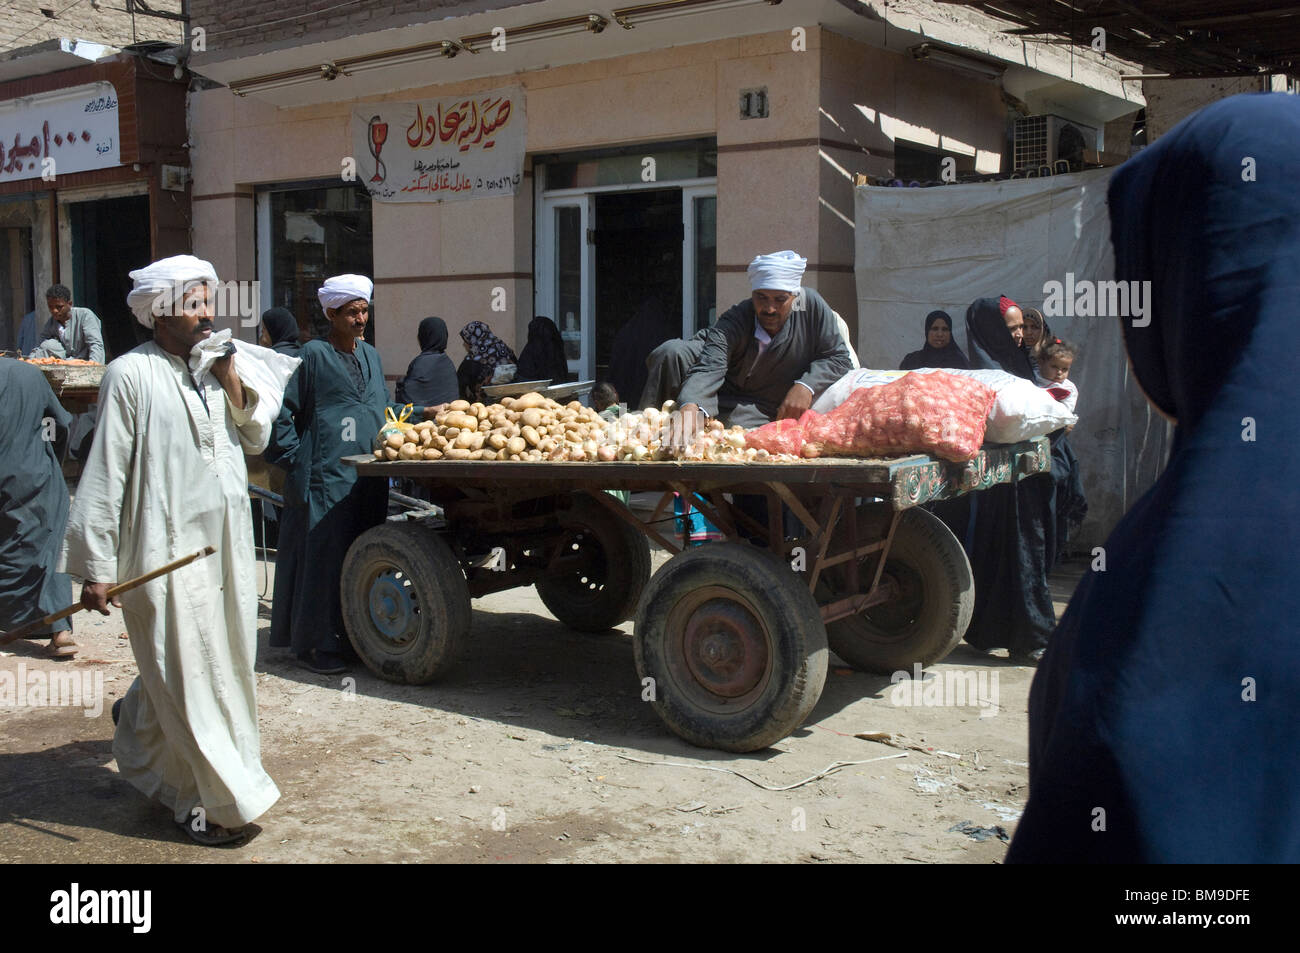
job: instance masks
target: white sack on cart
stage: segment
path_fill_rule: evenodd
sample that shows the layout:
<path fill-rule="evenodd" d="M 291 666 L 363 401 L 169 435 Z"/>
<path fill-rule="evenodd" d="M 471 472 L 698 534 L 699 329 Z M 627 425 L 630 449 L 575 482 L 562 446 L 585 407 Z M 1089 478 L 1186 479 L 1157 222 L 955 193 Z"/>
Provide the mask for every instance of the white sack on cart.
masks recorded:
<path fill-rule="evenodd" d="M 969 370 L 943 368 L 944 372 L 975 378 L 995 390 L 997 397 L 989 413 L 985 439 L 994 443 L 1012 443 L 1045 435 L 1067 426 L 1072 426 L 1079 420 L 1071 411 L 1077 396 L 1077 389 L 1067 381 L 1065 385 L 1052 384 L 1069 392 L 1067 402 L 1057 400 L 1050 391 L 1032 382 L 1000 370 Z M 845 402 L 855 389 L 877 386 L 896 380 L 908 373 L 928 373 L 937 369 L 923 368 L 911 372 L 863 368 L 851 372 L 826 389 L 811 408 L 818 413 L 826 413 Z"/>

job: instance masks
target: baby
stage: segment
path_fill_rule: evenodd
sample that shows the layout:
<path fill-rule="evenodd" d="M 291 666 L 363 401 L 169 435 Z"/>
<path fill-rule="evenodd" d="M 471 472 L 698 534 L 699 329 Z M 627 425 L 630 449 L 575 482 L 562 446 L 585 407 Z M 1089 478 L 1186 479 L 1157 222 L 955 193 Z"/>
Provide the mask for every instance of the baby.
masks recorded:
<path fill-rule="evenodd" d="M 1064 404 L 1070 412 L 1074 414 L 1078 396 L 1078 390 L 1076 385 L 1067 378 L 1078 351 L 1077 345 L 1059 338 L 1053 338 L 1046 341 L 1038 361 L 1038 374 L 1037 383 L 1053 392 L 1055 397 Z"/>
<path fill-rule="evenodd" d="M 1045 380 L 1055 383 L 1067 383 L 1071 367 L 1077 355 L 1077 347 L 1071 343 L 1058 338 L 1054 338 L 1044 346 L 1040 363 L 1040 374 Z"/>

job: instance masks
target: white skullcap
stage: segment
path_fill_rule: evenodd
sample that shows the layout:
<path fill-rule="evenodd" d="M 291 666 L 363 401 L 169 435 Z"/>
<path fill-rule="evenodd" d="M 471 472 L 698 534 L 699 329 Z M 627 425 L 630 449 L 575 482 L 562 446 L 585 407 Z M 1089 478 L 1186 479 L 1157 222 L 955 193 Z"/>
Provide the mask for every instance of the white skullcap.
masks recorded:
<path fill-rule="evenodd" d="M 749 265 L 747 270 L 752 290 L 778 290 L 793 293 L 798 292 L 808 261 L 793 251 L 786 250 L 768 255 L 757 256 Z"/>
<path fill-rule="evenodd" d="M 344 274 L 328 278 L 318 292 L 318 299 L 323 309 L 328 310 L 342 307 L 354 300 L 363 299 L 369 302 L 373 294 L 373 282 L 365 276 L 350 274 Z"/>
<path fill-rule="evenodd" d="M 127 303 L 139 322 L 150 328 L 154 328 L 154 317 L 166 314 L 172 314 L 188 289 L 199 283 L 215 283 L 219 280 L 211 262 L 189 255 L 179 255 L 160 260 L 140 269 L 128 272 L 135 284 L 127 299 Z"/>

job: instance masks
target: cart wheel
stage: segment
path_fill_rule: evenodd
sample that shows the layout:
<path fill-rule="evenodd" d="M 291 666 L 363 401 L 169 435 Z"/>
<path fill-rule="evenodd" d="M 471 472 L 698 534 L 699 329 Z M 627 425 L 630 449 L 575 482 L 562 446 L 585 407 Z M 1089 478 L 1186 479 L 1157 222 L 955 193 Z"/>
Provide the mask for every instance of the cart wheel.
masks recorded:
<path fill-rule="evenodd" d="M 637 615 L 634 644 L 637 671 L 643 685 L 652 684 L 654 710 L 673 731 L 693 744 L 738 752 L 758 751 L 786 737 L 807 718 L 821 695 L 827 671 L 826 631 L 813 596 L 787 565 L 764 550 L 740 543 L 712 543 L 674 557 L 657 573 L 645 591 Z"/>
<path fill-rule="evenodd" d="M 599 504 L 585 497 L 578 497 L 572 508 L 560 516 L 564 549 L 561 555 L 567 564 L 564 571 L 538 581 L 535 588 L 547 609 L 559 620 L 575 630 L 586 632 L 601 632 L 611 629 L 633 616 L 640 596 L 650 576 L 650 558 L 648 542 L 642 534 Z"/>
<path fill-rule="evenodd" d="M 830 648 L 848 664 L 871 673 L 888 674 L 901 670 L 910 671 L 913 664 L 929 665 L 944 659 L 962 639 L 973 612 L 974 586 L 970 565 L 963 548 L 943 522 L 924 509 L 912 508 L 902 513 L 882 575 L 891 577 L 898 589 L 898 597 L 857 614 L 826 624 Z M 882 506 L 869 504 L 858 507 L 859 543 L 881 538 L 887 532 L 891 511 Z M 818 602 L 825 603 L 848 596 L 844 567 L 831 567 L 818 585 Z M 874 574 L 877 558 L 875 553 L 862 559 L 858 569 L 860 591 L 865 592 Z M 835 549 L 848 547 L 842 524 L 836 529 Z"/>
<path fill-rule="evenodd" d="M 467 585 L 461 568 L 447 544 L 433 532 L 413 524 L 386 523 L 366 531 L 350 547 L 343 566 L 341 592 L 343 618 L 351 643 L 367 667 L 380 678 L 399 683 L 424 684 L 444 672 L 455 662 L 464 647 L 470 627 L 471 609 Z"/>

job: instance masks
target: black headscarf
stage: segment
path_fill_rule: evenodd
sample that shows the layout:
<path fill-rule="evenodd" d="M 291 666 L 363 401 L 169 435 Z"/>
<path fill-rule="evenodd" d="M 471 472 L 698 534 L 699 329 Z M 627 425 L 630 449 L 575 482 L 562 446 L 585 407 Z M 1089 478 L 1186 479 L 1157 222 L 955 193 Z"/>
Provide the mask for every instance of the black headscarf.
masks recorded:
<path fill-rule="evenodd" d="M 1034 373 L 1027 356 L 1022 348 L 1016 344 L 1004 322 L 998 298 L 979 298 L 968 307 L 966 318 L 967 341 L 970 353 L 970 367 L 974 369 L 999 369 L 1019 377 L 1034 381 Z"/>
<path fill-rule="evenodd" d="M 441 317 L 431 316 L 420 321 L 417 332 L 417 338 L 421 353 L 444 353 L 448 342 L 448 327 Z"/>
<path fill-rule="evenodd" d="M 559 330 L 549 317 L 536 316 L 531 320 L 528 330 L 528 336 L 524 349 L 520 352 L 515 380 L 520 381 L 538 380 L 567 381 L 568 370 L 563 341 Z"/>
<path fill-rule="evenodd" d="M 448 337 L 448 328 L 441 318 L 431 316 L 422 320 L 418 328 L 417 336 L 421 352 L 410 364 L 405 378 L 397 384 L 396 391 L 397 400 L 401 403 L 410 403 L 419 407 L 430 406 L 455 400 L 459 395 L 455 365 L 445 353 Z"/>
<path fill-rule="evenodd" d="M 1151 489 L 1123 517 L 1103 546 L 1107 570 L 1085 573 L 1033 682 L 1029 710 L 1030 797 L 1006 860 L 1019 862 L 1218 863 L 1296 863 L 1300 858 L 1300 724 L 1294 705 L 1300 694 L 1300 597 L 1294 551 L 1300 520 L 1294 475 L 1300 465 L 1293 398 L 1281 383 L 1294 379 L 1298 361 L 1292 342 L 1300 315 L 1300 100 L 1279 93 L 1239 95 L 1213 103 L 1189 117 L 1117 169 L 1108 188 L 1116 281 L 1150 282 L 1146 314 L 1119 319 L 1134 374 L 1153 404 L 1178 419 L 1169 464 Z M 1106 829 L 1096 830 L 1097 807 L 1105 807 Z"/>
<path fill-rule="evenodd" d="M 955 342 L 955 333 L 951 334 L 948 345 L 943 348 L 933 348 L 928 341 L 928 335 L 934 323 L 941 318 L 948 324 L 950 331 L 955 331 L 951 317 L 945 311 L 936 310 L 929 313 L 925 320 L 925 344 L 922 349 L 908 353 L 899 365 L 899 370 L 911 370 L 919 368 L 945 368 L 966 369 L 970 366 L 966 356 Z"/>
<path fill-rule="evenodd" d="M 299 350 L 299 330 L 297 322 L 292 313 L 288 309 L 281 307 L 273 307 L 263 313 L 261 320 L 271 341 L 271 348 L 278 352 L 297 357 Z"/>

